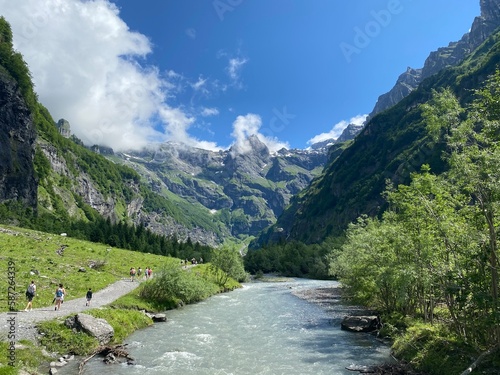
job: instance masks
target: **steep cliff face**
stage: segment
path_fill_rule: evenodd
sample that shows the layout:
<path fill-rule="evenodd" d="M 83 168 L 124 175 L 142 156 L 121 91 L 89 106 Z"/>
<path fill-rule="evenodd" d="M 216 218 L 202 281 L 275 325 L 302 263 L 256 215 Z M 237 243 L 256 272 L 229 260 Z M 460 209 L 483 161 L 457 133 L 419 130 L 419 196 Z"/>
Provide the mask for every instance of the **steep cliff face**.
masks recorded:
<path fill-rule="evenodd" d="M 409 94 L 425 79 L 439 72 L 444 68 L 460 64 L 465 58 L 469 54 L 482 44 L 500 25 L 500 0 L 480 0 L 481 15 L 475 18 L 471 27 L 471 31 L 467 33 L 457 42 L 452 42 L 446 47 L 440 48 L 436 51 L 431 52 L 429 56 L 426 60 L 422 69 L 418 69 L 408 68 L 407 71 L 399 76 L 395 85 L 390 91 L 380 96 L 373 110 L 370 114 L 369 119 L 396 104 Z"/>
<path fill-rule="evenodd" d="M 17 83 L 6 74 L 0 67 L 0 202 L 11 201 L 17 201 L 36 209 L 37 201 L 37 185 L 33 163 L 34 153 L 34 145 L 36 134 L 31 114 L 18 88 Z"/>

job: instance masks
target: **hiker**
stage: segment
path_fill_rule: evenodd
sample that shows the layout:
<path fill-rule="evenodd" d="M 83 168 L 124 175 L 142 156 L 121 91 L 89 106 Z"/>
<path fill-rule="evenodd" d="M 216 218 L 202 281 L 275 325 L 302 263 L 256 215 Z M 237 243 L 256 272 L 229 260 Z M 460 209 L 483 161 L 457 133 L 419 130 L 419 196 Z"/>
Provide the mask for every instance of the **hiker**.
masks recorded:
<path fill-rule="evenodd" d="M 60 310 L 61 305 L 63 301 L 65 294 L 65 290 L 62 283 L 60 283 L 55 293 L 55 310 Z"/>
<path fill-rule="evenodd" d="M 130 269 L 130 279 L 133 283 L 136 273 L 136 271 L 134 267 L 133 267 L 131 268 Z"/>
<path fill-rule="evenodd" d="M 24 311 L 31 311 L 32 309 L 32 301 L 36 293 L 36 286 L 34 281 L 32 280 L 26 291 L 26 295 L 28 302 L 26 307 Z"/>
<path fill-rule="evenodd" d="M 86 294 L 86 306 L 90 306 L 92 297 L 93 295 L 92 290 L 90 287 Z"/>
<path fill-rule="evenodd" d="M 145 279 L 147 280 L 149 277 L 149 267 L 146 267 L 145 270 Z"/>
<path fill-rule="evenodd" d="M 150 268 L 148 268 L 148 278 L 151 278 L 152 276 L 152 269 Z"/>
<path fill-rule="evenodd" d="M 137 276 L 139 280 L 140 278 L 140 277 L 142 274 L 142 269 L 140 266 L 137 271 Z"/>

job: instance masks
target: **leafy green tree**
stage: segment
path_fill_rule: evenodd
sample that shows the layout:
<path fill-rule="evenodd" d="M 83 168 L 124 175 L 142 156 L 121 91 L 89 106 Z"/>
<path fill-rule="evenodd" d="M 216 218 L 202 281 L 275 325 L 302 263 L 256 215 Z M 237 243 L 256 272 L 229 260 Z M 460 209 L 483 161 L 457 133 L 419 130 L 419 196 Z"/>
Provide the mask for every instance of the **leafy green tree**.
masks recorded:
<path fill-rule="evenodd" d="M 489 323 L 495 327 L 492 331 L 492 340 L 500 345 L 499 266 L 499 252 L 497 239 L 499 234 L 500 214 L 500 113 L 499 105 L 500 99 L 500 70 L 487 80 L 484 88 L 476 92 L 476 97 L 471 108 L 467 121 L 463 121 L 454 131 L 450 142 L 452 149 L 449 178 L 460 188 L 462 192 L 470 197 L 470 204 L 465 211 L 478 232 L 485 238 L 481 243 L 482 255 L 480 253 L 478 266 L 489 286 L 488 297 L 485 301 L 485 311 L 489 312 Z"/>
<path fill-rule="evenodd" d="M 246 279 L 246 275 L 241 255 L 236 249 L 228 246 L 225 246 L 219 249 L 214 249 L 211 257 L 210 270 L 216 279 L 217 284 L 222 287 L 226 284 L 230 277 L 238 281 L 243 281 Z"/>

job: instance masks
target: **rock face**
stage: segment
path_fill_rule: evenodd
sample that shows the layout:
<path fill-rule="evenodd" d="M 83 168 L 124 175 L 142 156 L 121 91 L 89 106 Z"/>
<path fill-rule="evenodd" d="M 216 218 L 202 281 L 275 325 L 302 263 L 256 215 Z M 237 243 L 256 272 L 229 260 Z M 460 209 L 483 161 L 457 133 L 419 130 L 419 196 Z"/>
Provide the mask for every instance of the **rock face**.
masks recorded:
<path fill-rule="evenodd" d="M 97 339 L 100 345 L 104 345 L 110 342 L 114 335 L 114 329 L 105 319 L 97 318 L 87 314 L 80 313 L 72 317 L 68 318 L 65 322 L 65 325 L 69 328 L 74 329 L 78 331 L 82 331 L 88 334 Z"/>
<path fill-rule="evenodd" d="M 16 82 L 0 70 L 0 194 L 0 202 L 11 201 L 21 202 L 28 207 L 36 208 L 37 200 L 37 183 L 34 176 L 34 145 L 36 134 L 31 114 L 19 90 Z"/>
<path fill-rule="evenodd" d="M 63 119 L 61 119 L 57 122 L 56 126 L 59 132 L 63 137 L 68 138 L 71 136 L 71 129 L 70 124 L 67 120 Z"/>
<path fill-rule="evenodd" d="M 455 66 L 462 62 L 466 56 L 482 44 L 500 25 L 500 0 L 480 0 L 481 15 L 475 18 L 470 32 L 465 34 L 458 42 L 452 42 L 446 47 L 439 48 L 437 51 L 431 52 L 429 56 L 426 60 L 422 69 L 417 69 L 407 68 L 407 71 L 400 75 L 394 87 L 387 93 L 380 96 L 373 110 L 370 114 L 369 119 L 378 113 L 395 105 L 412 91 L 425 79 L 437 73 L 444 68 L 451 66 Z"/>
<path fill-rule="evenodd" d="M 349 124 L 344 130 L 337 140 L 336 139 L 336 143 L 343 142 L 345 142 L 353 139 L 360 133 L 363 128 L 363 125 Z"/>

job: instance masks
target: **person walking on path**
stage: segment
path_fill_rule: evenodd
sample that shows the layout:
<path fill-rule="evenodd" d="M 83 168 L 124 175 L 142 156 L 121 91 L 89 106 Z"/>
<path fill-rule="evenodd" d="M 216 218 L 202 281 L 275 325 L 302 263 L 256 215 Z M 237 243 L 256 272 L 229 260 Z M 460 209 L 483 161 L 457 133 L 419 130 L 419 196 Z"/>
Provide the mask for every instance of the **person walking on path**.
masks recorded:
<path fill-rule="evenodd" d="M 32 309 L 32 301 L 36 293 L 36 285 L 34 281 L 35 280 L 32 280 L 26 291 L 26 295 L 28 302 L 26 307 L 24 311 L 31 311 Z"/>
<path fill-rule="evenodd" d="M 86 294 L 86 306 L 90 306 L 92 297 L 93 295 L 92 290 L 90 287 Z"/>
<path fill-rule="evenodd" d="M 76 298 L 72 300 L 65 298 L 64 305 L 64 309 L 59 311 L 54 311 L 54 303 L 39 307 L 35 305 L 30 313 L 21 313 L 17 315 L 16 320 L 17 326 L 16 339 L 26 339 L 34 342 L 38 336 L 36 324 L 40 322 L 54 319 L 54 317 L 63 317 L 69 314 L 76 314 L 85 311 L 89 307 L 85 307 L 86 297 L 83 293 L 80 298 Z M 97 291 L 92 288 L 93 294 L 92 303 L 92 307 L 95 308 L 106 306 L 120 297 L 139 287 L 139 283 L 132 283 L 127 279 L 123 280 L 118 280 L 104 288 Z M 0 337 L 7 337 L 10 329 L 9 320 L 10 317 L 9 312 L 0 312 Z"/>
<path fill-rule="evenodd" d="M 55 310 L 60 310 L 61 305 L 64 297 L 66 293 L 62 283 L 60 283 L 55 293 L 55 303 L 56 303 L 54 311 Z"/>

